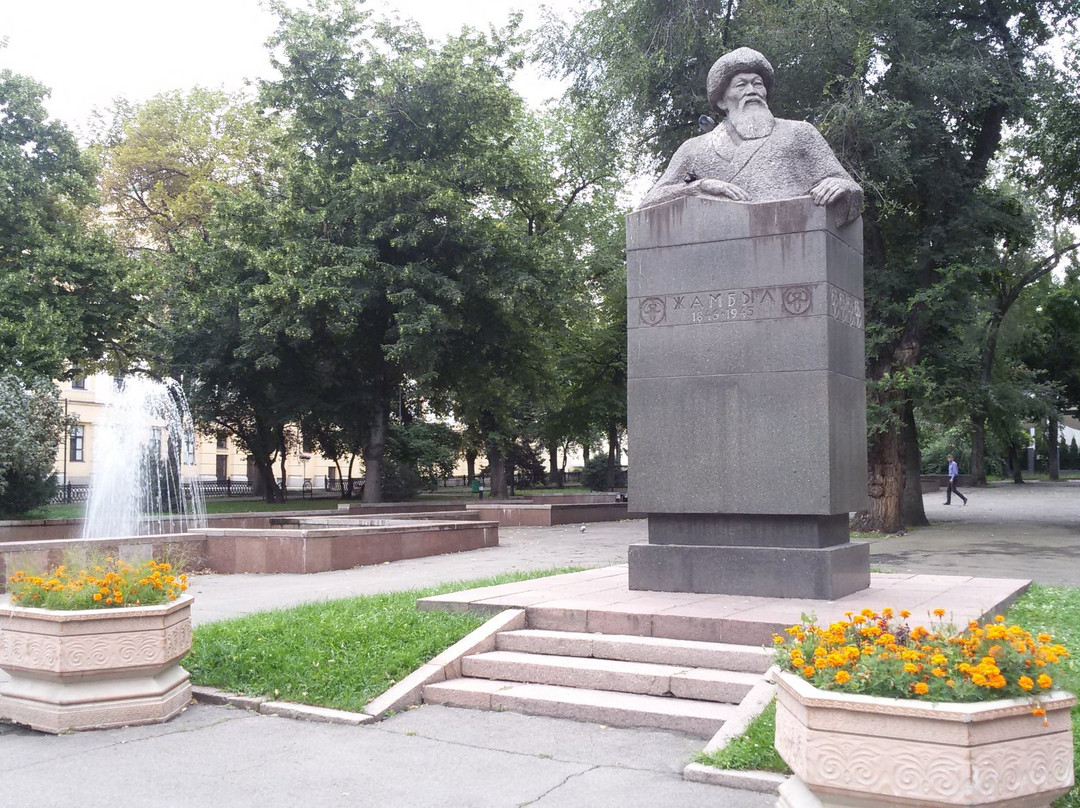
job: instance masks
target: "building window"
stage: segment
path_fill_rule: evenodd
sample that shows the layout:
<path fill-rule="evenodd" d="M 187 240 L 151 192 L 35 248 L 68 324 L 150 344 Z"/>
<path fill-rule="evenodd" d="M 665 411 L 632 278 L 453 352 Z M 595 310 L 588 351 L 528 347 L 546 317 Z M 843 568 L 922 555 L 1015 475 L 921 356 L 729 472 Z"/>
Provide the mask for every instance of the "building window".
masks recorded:
<path fill-rule="evenodd" d="M 216 448 L 220 450 L 227 450 L 227 436 L 218 436 L 216 444 Z"/>
<path fill-rule="evenodd" d="M 86 390 L 86 377 L 80 377 L 72 380 L 71 383 L 71 389 L 76 390 Z"/>
<path fill-rule="evenodd" d="M 71 428 L 68 460 L 79 462 L 84 461 L 84 426 L 77 425 Z"/>
<path fill-rule="evenodd" d="M 228 455 L 218 455 L 216 459 L 216 478 L 219 483 L 225 482 L 228 478 Z"/>

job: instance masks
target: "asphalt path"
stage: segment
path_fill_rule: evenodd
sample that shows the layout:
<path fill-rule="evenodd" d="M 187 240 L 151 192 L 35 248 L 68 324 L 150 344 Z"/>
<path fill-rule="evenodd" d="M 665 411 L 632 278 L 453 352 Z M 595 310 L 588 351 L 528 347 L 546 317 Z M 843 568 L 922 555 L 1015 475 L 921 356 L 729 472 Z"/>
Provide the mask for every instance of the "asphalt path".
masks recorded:
<path fill-rule="evenodd" d="M 911 529 L 903 535 L 870 538 L 872 569 L 884 571 L 974 575 L 989 577 L 1028 578 L 1041 585 L 1080 587 L 1080 481 L 1057 482 L 997 483 L 985 488 L 962 489 L 969 502 L 965 506 L 954 496 L 952 505 L 944 505 L 944 490 L 924 494 L 924 507 L 931 526 Z"/>

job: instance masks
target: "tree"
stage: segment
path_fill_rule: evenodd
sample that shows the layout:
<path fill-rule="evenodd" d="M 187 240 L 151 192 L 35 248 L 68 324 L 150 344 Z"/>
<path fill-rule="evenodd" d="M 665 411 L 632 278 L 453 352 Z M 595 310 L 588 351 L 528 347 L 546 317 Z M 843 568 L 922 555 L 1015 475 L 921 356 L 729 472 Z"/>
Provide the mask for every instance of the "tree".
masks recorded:
<path fill-rule="evenodd" d="M 58 389 L 45 377 L 28 384 L 13 372 L 6 372 L 0 378 L 0 517 L 18 516 L 48 503 L 57 488 L 54 467 L 57 446 L 69 425 L 59 401 Z"/>
<path fill-rule="evenodd" d="M 768 54 L 779 76 L 773 107 L 782 116 L 815 120 L 842 161 L 868 192 L 864 214 L 869 402 L 870 509 L 855 523 L 865 529 L 894 531 L 903 524 L 902 504 L 909 469 L 918 467 L 913 393 L 926 347 L 941 337 L 931 304 L 957 276 L 953 268 L 968 264 L 1000 236 L 1002 210 L 986 187 L 992 161 L 1000 155 L 1005 127 L 1030 121 L 1040 96 L 1036 88 L 1050 75 L 1037 51 L 1060 25 L 1077 17 L 1074 0 L 1011 0 L 958 5 L 942 1 L 885 3 L 747 0 L 738 4 L 704 0 L 683 4 L 673 16 L 656 0 L 604 0 L 550 51 L 567 57 L 574 92 L 588 106 L 598 105 L 634 134 L 657 162 L 667 158 L 706 108 L 699 98 L 709 64 L 728 47 L 748 43 Z"/>
<path fill-rule="evenodd" d="M 366 501 L 378 501 L 393 406 L 406 386 L 414 386 L 440 413 L 451 414 L 484 444 L 492 471 L 494 496 L 503 493 L 505 458 L 543 393 L 553 336 L 563 319 L 572 272 L 564 261 L 574 212 L 612 169 L 595 174 L 602 139 L 572 136 L 553 144 L 550 132 L 570 132 L 569 127 L 529 115 L 509 83 L 522 61 L 516 23 L 486 36 L 467 29 L 439 44 L 428 41 L 414 26 L 380 23 L 348 1 L 300 12 L 278 3 L 281 25 L 272 43 L 282 79 L 263 86 L 262 101 L 280 116 L 294 152 L 275 192 L 284 244 L 261 299 L 279 327 L 301 335 L 308 348 L 305 389 L 316 392 L 309 414 L 320 424 L 334 424 L 364 451 Z"/>
<path fill-rule="evenodd" d="M 169 271 L 161 275 L 156 292 L 165 303 L 155 310 L 147 338 L 155 354 L 163 358 L 168 368 L 185 381 L 193 413 L 208 432 L 232 434 L 250 455 L 268 502 L 284 499 L 284 491 L 275 478 L 273 463 L 283 459 L 296 440 L 290 424 L 296 424 L 309 392 L 304 386 L 302 372 L 306 365 L 303 336 L 279 327 L 262 303 L 278 241 L 273 212 L 256 192 L 250 190 L 221 197 L 206 224 L 206 236 L 191 233 L 177 239 L 176 251 L 165 264 Z"/>
<path fill-rule="evenodd" d="M 120 348 L 135 305 L 127 288 L 125 264 L 106 235 L 86 224 L 96 204 L 93 162 L 80 152 L 73 134 L 57 121 L 49 121 L 42 102 L 48 91 L 32 79 L 0 69 L 0 215 L 0 367 L 58 379 L 71 372 L 85 373 Z"/>
<path fill-rule="evenodd" d="M 111 226 L 123 248 L 133 253 L 149 251 L 173 252 L 178 235 L 194 232 L 207 238 L 206 224 L 217 195 L 230 189 L 249 185 L 263 174 L 269 161 L 267 124 L 257 116 L 251 100 L 240 94 L 228 94 L 196 87 L 187 93 L 177 90 L 159 94 L 140 104 L 116 101 L 110 121 L 100 123 L 94 148 L 103 166 L 100 182 L 102 200 Z"/>
<path fill-rule="evenodd" d="M 1048 420 L 1048 462 L 1050 479 L 1058 479 L 1060 466 L 1058 450 L 1060 415 L 1066 409 L 1080 405 L 1080 269 L 1074 263 L 1060 283 L 1050 280 L 1045 296 L 1040 301 L 1036 312 L 1035 333 L 1022 352 L 1023 361 L 1052 388 L 1052 400 Z"/>

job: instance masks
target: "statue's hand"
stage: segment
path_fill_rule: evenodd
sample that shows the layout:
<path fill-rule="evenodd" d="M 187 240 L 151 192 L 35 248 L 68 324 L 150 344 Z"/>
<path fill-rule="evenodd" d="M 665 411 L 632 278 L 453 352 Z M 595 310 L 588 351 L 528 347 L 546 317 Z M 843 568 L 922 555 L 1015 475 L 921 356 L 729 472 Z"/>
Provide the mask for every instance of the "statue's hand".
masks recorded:
<path fill-rule="evenodd" d="M 810 190 L 809 194 L 816 205 L 823 206 L 828 206 L 842 199 L 850 191 L 849 184 L 842 179 L 834 177 L 827 177 Z"/>
<path fill-rule="evenodd" d="M 739 187 L 727 182 L 715 179 L 703 179 L 698 182 L 698 188 L 700 192 L 710 195 L 726 197 L 738 201 L 750 201 L 750 196 L 746 191 Z"/>

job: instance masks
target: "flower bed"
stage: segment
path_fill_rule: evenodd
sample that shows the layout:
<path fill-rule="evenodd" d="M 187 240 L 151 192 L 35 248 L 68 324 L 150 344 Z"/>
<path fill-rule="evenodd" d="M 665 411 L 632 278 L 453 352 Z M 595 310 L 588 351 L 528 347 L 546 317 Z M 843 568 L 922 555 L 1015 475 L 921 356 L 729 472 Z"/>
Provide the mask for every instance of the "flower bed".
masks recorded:
<path fill-rule="evenodd" d="M 1073 695 L 1052 689 L 1058 665 L 1068 651 L 1046 634 L 1032 635 L 1020 626 L 1006 626 L 1000 617 L 989 625 L 970 624 L 964 633 L 942 622 L 910 628 L 906 613 L 864 611 L 825 628 L 809 620 L 775 638 L 779 668 L 775 746 L 795 774 L 781 789 L 780 808 L 824 808 L 837 805 L 882 808 L 899 805 L 1044 808 L 1073 785 L 1073 746 L 1069 709 L 1077 703 Z"/>
<path fill-rule="evenodd" d="M 0 605 L 0 667 L 11 679 L 0 685 L 0 718 L 51 733 L 166 721 L 180 712 L 190 700 L 191 688 L 188 674 L 178 663 L 191 650 L 191 598 L 183 595 L 187 579 L 173 575 L 170 565 L 151 561 L 135 566 L 107 558 L 101 563 L 74 572 L 63 566 L 44 576 L 17 572 L 12 578 L 11 605 Z"/>

